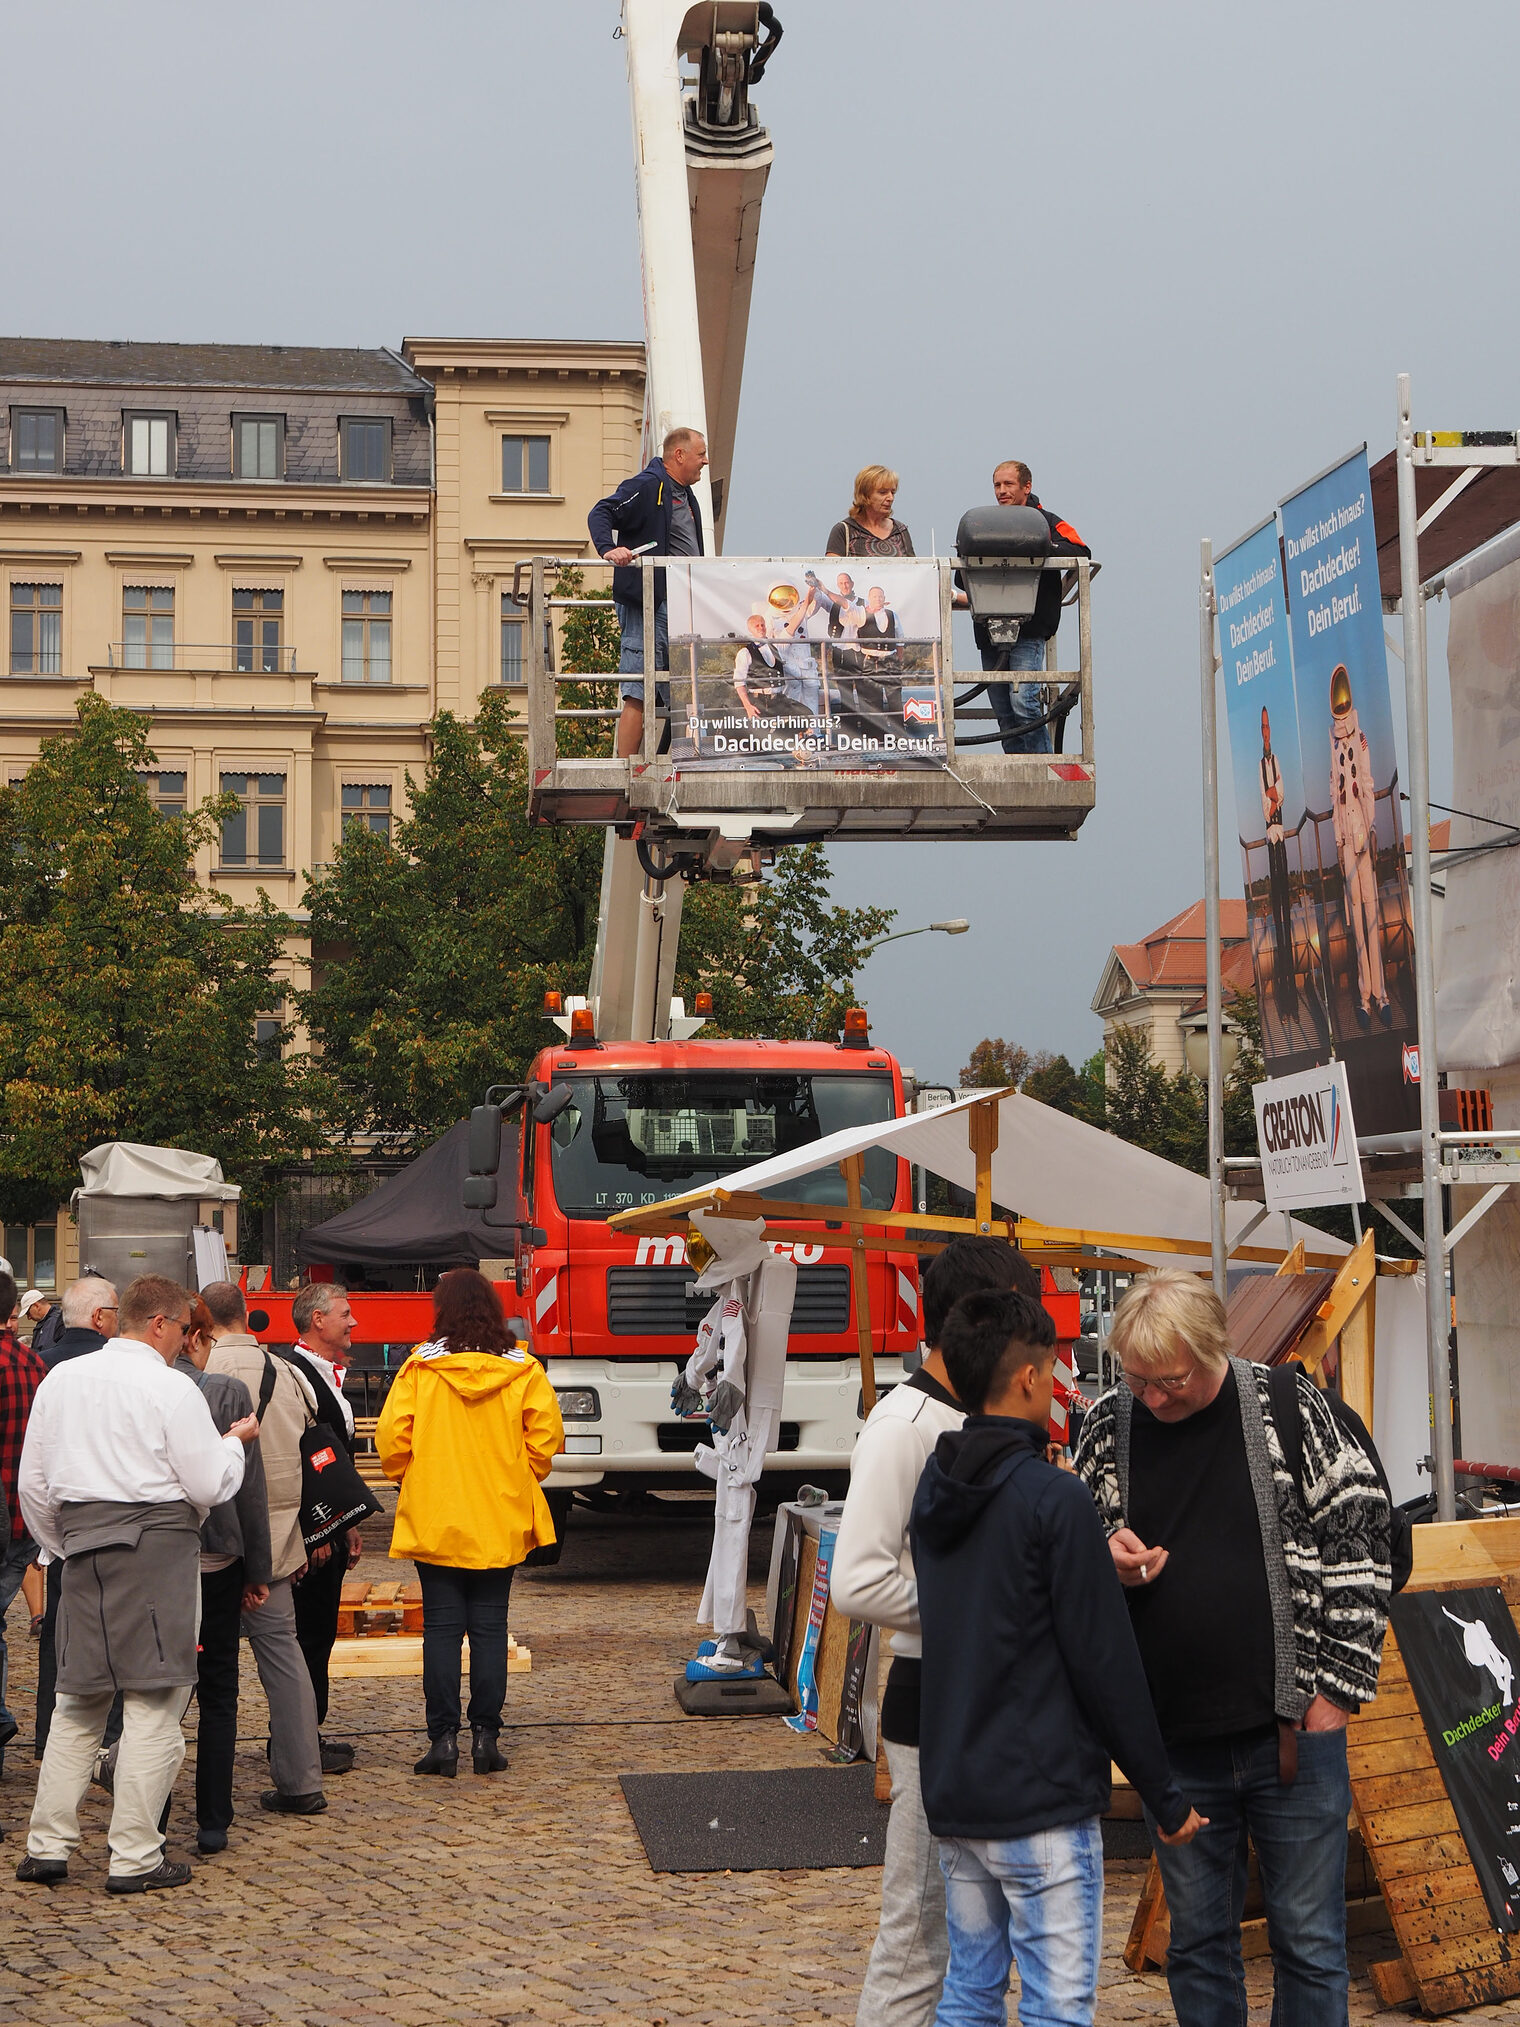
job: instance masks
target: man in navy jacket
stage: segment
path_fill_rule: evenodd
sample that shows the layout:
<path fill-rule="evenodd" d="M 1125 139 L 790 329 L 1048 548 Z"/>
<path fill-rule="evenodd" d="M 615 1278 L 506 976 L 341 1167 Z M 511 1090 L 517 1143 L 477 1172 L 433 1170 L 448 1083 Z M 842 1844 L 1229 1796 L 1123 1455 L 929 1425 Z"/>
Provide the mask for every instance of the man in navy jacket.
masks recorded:
<path fill-rule="evenodd" d="M 693 489 L 708 461 L 706 442 L 700 431 L 680 427 L 667 433 L 660 455 L 592 507 L 587 526 L 599 555 L 614 563 L 613 592 L 621 633 L 620 663 L 622 710 L 617 730 L 616 751 L 619 756 L 636 753 L 642 744 L 644 700 L 642 569 L 635 559 L 640 552 L 665 556 L 705 554 L 700 504 Z M 654 573 L 656 670 L 669 669 L 665 572 Z M 669 684 L 657 684 L 657 705 L 669 708 Z"/>
<path fill-rule="evenodd" d="M 1123 1597 L 1101 1527 L 1080 1480 L 1046 1462 L 1055 1329 L 1044 1307 L 1023 1294 L 996 1292 L 964 1296 L 945 1323 L 940 1348 L 956 1396 L 970 1411 L 961 1430 L 942 1435 L 918 1485 L 910 1526 L 923 1641 L 920 1768 L 925 1815 L 941 1846 L 951 1952 L 938 2019 L 958 2023 L 1003 2022 L 1009 1969 L 1018 1961 L 1025 2017 L 1091 2025 L 1102 1924 L 1103 1861 L 1099 1817 L 1110 1801 L 1110 1760 L 1116 1760 L 1152 1811 L 1163 1842 L 1188 1842 L 1201 1825 L 1173 1779 Z"/>

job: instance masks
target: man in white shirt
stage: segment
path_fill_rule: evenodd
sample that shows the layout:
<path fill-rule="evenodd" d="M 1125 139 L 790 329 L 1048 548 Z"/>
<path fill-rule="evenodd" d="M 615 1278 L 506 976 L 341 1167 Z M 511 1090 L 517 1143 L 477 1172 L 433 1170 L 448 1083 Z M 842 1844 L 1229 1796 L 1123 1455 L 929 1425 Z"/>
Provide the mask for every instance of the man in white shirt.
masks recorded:
<path fill-rule="evenodd" d="M 246 1415 L 220 1437 L 199 1388 L 172 1367 L 189 1333 L 190 1299 L 183 1287 L 163 1276 L 143 1275 L 121 1296 L 117 1334 L 92 1355 L 56 1366 L 37 1390 L 22 1456 L 17 1492 L 32 1537 L 64 1564 L 57 1634 L 58 1694 L 18 1880 L 58 1883 L 80 1838 L 78 1804 L 88 1786 L 114 1694 L 124 1693 L 124 1724 L 114 1782 L 108 1892 L 130 1893 L 185 1884 L 191 1867 L 165 1858 L 159 1821 L 185 1752 L 181 1723 L 197 1674 L 200 1526 L 211 1509 L 233 1497 L 243 1482 L 246 1445 L 257 1439 L 257 1418 Z"/>
<path fill-rule="evenodd" d="M 319 1383 L 318 1418 L 328 1424 L 352 1454 L 354 1447 L 354 1417 L 343 1390 L 355 1318 L 344 1287 L 336 1282 L 310 1282 L 299 1290 L 292 1304 L 292 1322 L 299 1335 L 292 1362 Z M 352 1528 L 330 1545 L 312 1550 L 307 1574 L 294 1588 L 297 1636 L 312 1682 L 319 1727 L 326 1722 L 329 1700 L 329 1660 L 336 1637 L 343 1579 L 363 1552 L 360 1529 Z M 351 1742 L 320 1739 L 321 1770 L 325 1775 L 347 1772 L 355 1761 Z"/>
<path fill-rule="evenodd" d="M 923 1309 L 927 1355 L 918 1373 L 879 1400 L 857 1442 L 830 1577 L 831 1602 L 845 1617 L 891 1628 L 893 1656 L 880 1712 L 881 1733 L 893 1784 L 883 1869 L 881 1918 L 857 2011 L 857 2027 L 928 2027 L 936 2012 L 948 1957 L 944 1886 L 937 1841 L 928 1829 L 920 1793 L 918 1735 L 922 1645 L 916 1581 L 909 1544 L 909 1520 L 918 1481 L 941 1433 L 959 1429 L 964 1419 L 938 1347 L 945 1320 L 959 1298 L 976 1291 L 1016 1289 L 1040 1300 L 1039 1274 L 1006 1240 L 967 1235 L 953 1240 L 932 1261 L 923 1279 Z"/>

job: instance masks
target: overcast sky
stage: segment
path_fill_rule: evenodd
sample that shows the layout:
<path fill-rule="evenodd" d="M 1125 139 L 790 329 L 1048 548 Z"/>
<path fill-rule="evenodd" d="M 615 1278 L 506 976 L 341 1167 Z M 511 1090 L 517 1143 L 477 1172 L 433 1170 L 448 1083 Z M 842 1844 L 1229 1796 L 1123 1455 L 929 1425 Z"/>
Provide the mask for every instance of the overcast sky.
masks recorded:
<path fill-rule="evenodd" d="M 777 150 L 764 217 L 726 546 L 735 554 L 819 549 L 861 463 L 887 461 L 903 476 L 898 508 L 922 550 L 948 541 L 999 457 L 1023 456 L 1043 497 L 1075 522 L 1105 565 L 1093 596 L 1099 806 L 1075 844 L 840 848 L 833 854 L 839 897 L 898 905 L 901 926 L 966 914 L 974 931 L 885 949 L 864 974 L 875 1032 L 928 1076 L 950 1079 L 984 1033 L 1085 1056 L 1101 1037 L 1088 1005 L 1113 942 L 1135 940 L 1202 893 L 1196 584 L 1199 537 L 1229 542 L 1296 485 L 1366 439 L 1374 459 L 1392 444 L 1396 372 L 1413 373 L 1417 425 L 1495 428 L 1518 422 L 1514 97 L 1520 18 L 1512 5 L 1317 4 L 1013 6 L 1006 0 L 780 0 L 787 36 L 757 99 Z M 8 94 L 0 146 L 7 205 L 4 330 L 25 335 L 395 345 L 407 334 L 628 338 L 640 335 L 639 276 L 625 76 L 614 0 L 392 0 L 110 5 L 5 6 Z M 1432 620 L 1434 795 L 1448 797 L 1450 736 L 1438 615 Z M 1392 663 L 1402 764 L 1404 698 Z M 1223 833 L 1234 835 L 1226 767 Z"/>

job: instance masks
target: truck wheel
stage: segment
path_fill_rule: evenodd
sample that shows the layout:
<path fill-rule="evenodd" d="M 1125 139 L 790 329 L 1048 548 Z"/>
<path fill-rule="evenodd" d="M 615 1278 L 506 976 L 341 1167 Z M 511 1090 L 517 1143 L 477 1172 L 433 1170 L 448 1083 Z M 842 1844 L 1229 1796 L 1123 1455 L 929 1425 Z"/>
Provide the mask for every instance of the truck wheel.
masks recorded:
<path fill-rule="evenodd" d="M 555 1529 L 556 1539 L 553 1543 L 533 1548 L 525 1559 L 525 1567 L 552 1566 L 560 1561 L 564 1546 L 565 1536 L 574 1499 L 573 1491 L 549 1488 L 545 1494 Z"/>

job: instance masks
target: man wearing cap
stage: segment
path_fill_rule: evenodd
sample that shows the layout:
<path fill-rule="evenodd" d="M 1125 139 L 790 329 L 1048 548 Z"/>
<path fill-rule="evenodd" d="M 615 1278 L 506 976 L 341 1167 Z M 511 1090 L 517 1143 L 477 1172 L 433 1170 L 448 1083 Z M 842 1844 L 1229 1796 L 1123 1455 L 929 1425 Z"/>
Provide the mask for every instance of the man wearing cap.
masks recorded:
<path fill-rule="evenodd" d="M 19 1305 L 18 1335 L 41 1357 L 62 1329 L 61 1312 L 45 1292 L 36 1288 L 28 1288 L 22 1296 Z"/>
<path fill-rule="evenodd" d="M 614 748 L 619 756 L 635 754 L 642 746 L 645 694 L 643 655 L 643 572 L 636 558 L 647 551 L 664 556 L 705 554 L 701 507 L 693 488 L 708 461 L 706 440 L 699 430 L 678 427 L 667 432 L 660 455 L 591 508 L 587 524 L 598 554 L 614 565 L 613 594 L 621 633 L 620 667 L 622 707 Z M 654 572 L 656 670 L 668 669 L 666 577 L 663 570 Z M 669 683 L 656 685 L 657 704 L 669 709 Z"/>
<path fill-rule="evenodd" d="M 1368 741 L 1359 724 L 1346 665 L 1337 663 L 1331 675 L 1330 781 L 1333 827 L 1343 879 L 1343 911 L 1356 951 L 1358 1022 L 1364 1031 L 1370 1028 L 1373 1002 L 1384 1027 L 1392 1026 L 1392 1014 L 1383 967 L 1379 890 L 1376 868 L 1376 821 L 1375 792 Z"/>

